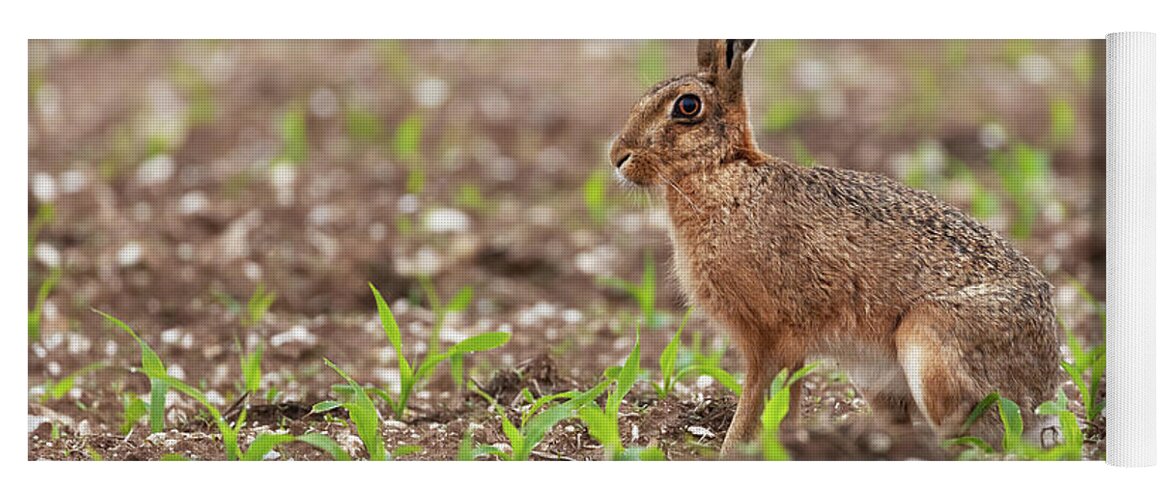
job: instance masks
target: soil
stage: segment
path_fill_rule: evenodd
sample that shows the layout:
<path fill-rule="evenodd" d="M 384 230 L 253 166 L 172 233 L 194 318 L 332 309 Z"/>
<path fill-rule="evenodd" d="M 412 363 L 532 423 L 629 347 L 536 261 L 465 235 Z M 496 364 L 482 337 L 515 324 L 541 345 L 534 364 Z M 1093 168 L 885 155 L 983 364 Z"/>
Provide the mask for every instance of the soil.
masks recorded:
<path fill-rule="evenodd" d="M 608 184 L 604 217 L 592 217 L 581 188 L 593 171 L 606 169 L 605 148 L 651 77 L 689 71 L 694 60 L 692 44 L 588 41 L 518 42 L 30 41 L 29 226 L 40 228 L 29 248 L 29 310 L 42 283 L 59 267 L 61 278 L 45 303 L 40 335 L 28 344 L 28 460 L 93 460 L 223 459 L 223 444 L 198 403 L 174 393 L 167 400 L 167 431 L 151 435 L 144 419 L 121 433 L 124 398 L 150 394 L 134 341 L 92 311 L 105 311 L 127 322 L 159 353 L 173 375 L 203 389 L 222 412 L 243 396 L 240 353 L 264 345 L 262 390 L 243 399 L 248 414 L 241 443 L 264 431 L 328 434 L 358 458 L 366 455 L 343 412 L 310 414 L 312 404 L 330 398 L 339 378 L 321 360 L 328 357 L 361 383 L 386 387 L 399 377 L 394 355 L 377 321 L 370 282 L 389 299 L 411 356 L 421 356 L 437 319 L 419 277 L 424 274 L 444 299 L 471 285 L 475 295 L 467 310 L 446 315 L 440 338 L 444 346 L 480 332 L 510 331 L 507 347 L 467 357 L 467 376 L 519 420 L 525 387 L 536 397 L 591 386 L 629 354 L 641 312 L 630 295 L 601 283 L 606 277 L 638 281 L 647 255 L 654 264 L 660 324 L 642 329 L 642 366 L 650 371 L 621 406 L 620 430 L 627 446 L 658 446 L 672 460 L 714 459 L 735 408 L 735 395 L 705 377 L 686 379 L 665 399 L 654 392 L 658 356 L 678 326 L 686 303 L 671 274 L 667 218 L 658 197 Z M 1012 204 L 989 163 L 989 135 L 1051 146 L 1053 182 L 1031 235 L 1014 241 L 1054 282 L 1057 309 L 1078 338 L 1089 345 L 1101 343 L 1101 324 L 1074 284 L 1105 300 L 1104 165 L 1100 165 L 1093 86 L 1073 79 L 1078 55 L 1101 56 L 1100 42 L 1044 42 L 1031 47 L 1052 74 L 1040 82 L 997 41 L 969 42 L 963 67 L 948 67 L 945 43 L 827 41 L 805 42 L 787 59 L 779 42 L 760 46 L 748 77 L 754 117 L 766 117 L 772 102 L 804 102 L 810 109 L 782 129 L 757 128 L 762 149 L 791 159 L 807 153 L 822 163 L 901 176 L 908 157 L 939 151 L 964 164 L 1004 205 L 987 223 L 1008 232 Z M 784 427 L 783 441 L 796 459 L 950 459 L 922 425 L 896 426 L 882 423 L 829 364 L 807 379 L 795 424 Z M 444 364 L 415 397 L 403 422 L 381 407 L 387 447 L 419 446 L 401 459 L 452 460 L 466 432 L 481 444 L 507 444 L 498 416 L 482 397 L 457 387 Z M 533 455 L 536 460 L 597 460 L 604 452 L 577 419 L 554 427 Z M 707 353 L 727 350 L 722 366 L 734 374 L 742 371 L 726 331 L 699 313 L 684 329 L 683 344 Z M 941 197 L 970 210 L 973 197 L 949 167 L 926 181 Z M 1064 142 L 1054 142 L 1044 103 L 1066 98 L 1078 119 Z M 940 80 L 931 105 L 916 107 L 915 67 L 936 71 Z M 248 299 L 261 283 L 277 300 L 256 324 L 246 322 Z M 281 117 L 303 115 L 307 147 L 301 159 L 282 130 Z M 279 459 L 320 460 L 330 456 L 300 442 L 278 448 Z M 104 366 L 77 376 L 72 391 L 54 400 L 47 387 L 97 361 Z M 1087 459 L 1104 455 L 1104 425 L 1087 423 Z M 400 125 L 416 116 L 422 123 L 417 147 L 404 146 Z M 41 227 L 33 221 L 50 206 L 54 217 Z M 647 53 L 662 60 L 662 67 L 642 62 Z"/>

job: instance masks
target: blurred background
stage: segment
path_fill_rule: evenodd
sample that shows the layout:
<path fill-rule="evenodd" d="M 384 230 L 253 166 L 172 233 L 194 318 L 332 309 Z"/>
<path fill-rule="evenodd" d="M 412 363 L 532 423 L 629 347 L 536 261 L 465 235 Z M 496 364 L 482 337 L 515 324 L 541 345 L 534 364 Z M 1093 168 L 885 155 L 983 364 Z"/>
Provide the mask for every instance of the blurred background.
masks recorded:
<path fill-rule="evenodd" d="M 671 276 L 667 218 L 658 195 L 619 188 L 606 159 L 608 142 L 624 123 L 631 105 L 653 82 L 695 69 L 695 41 L 51 41 L 29 41 L 29 403 L 101 429 L 118 429 L 126 395 L 147 393 L 146 379 L 118 369 L 138 362 L 133 340 L 105 326 L 92 307 L 126 320 L 166 359 L 171 370 L 228 405 L 242 392 L 239 353 L 266 344 L 263 388 L 269 401 L 319 401 L 336 379 L 320 361 L 328 356 L 360 381 L 386 385 L 400 376 L 375 320 L 370 281 L 391 301 L 412 349 L 422 350 L 436 319 L 428 288 L 444 299 L 471 293 L 467 307 L 445 318 L 440 339 L 448 344 L 484 331 L 513 331 L 508 347 L 469 359 L 469 373 L 477 379 L 536 358 L 547 359 L 563 377 L 588 383 L 603 368 L 620 362 L 633 345 L 634 323 L 646 318 L 642 350 L 649 364 L 670 338 L 686 305 Z M 761 41 L 747 67 L 747 93 L 761 149 L 791 161 L 878 172 L 937 194 L 1013 240 L 1055 285 L 1055 302 L 1065 325 L 1090 345 L 1102 341 L 1096 307 L 1105 291 L 1105 143 L 1103 43 L 1099 41 Z M 721 329 L 698 314 L 684 336 L 696 352 L 726 349 Z M 448 405 L 451 382 L 438 379 L 420 404 Z M 46 394 L 54 383 L 81 370 L 67 394 Z M 170 418 L 181 422 L 195 411 L 177 400 Z M 684 390 L 717 390 L 701 377 Z M 723 366 L 738 372 L 736 356 L 728 355 Z"/>

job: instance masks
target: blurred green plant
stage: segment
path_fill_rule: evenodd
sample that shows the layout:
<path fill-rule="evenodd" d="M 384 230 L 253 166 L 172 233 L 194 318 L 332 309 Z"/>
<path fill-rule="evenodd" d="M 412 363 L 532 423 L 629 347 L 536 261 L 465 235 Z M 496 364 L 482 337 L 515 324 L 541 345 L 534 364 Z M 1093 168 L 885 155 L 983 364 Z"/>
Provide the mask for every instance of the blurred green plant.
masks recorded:
<path fill-rule="evenodd" d="M 652 85 L 664 79 L 666 75 L 666 50 L 663 42 L 654 40 L 642 41 L 637 54 L 637 59 L 636 63 L 638 80 L 644 86 Z"/>
<path fill-rule="evenodd" d="M 410 79 L 414 72 L 412 61 L 410 55 L 407 51 L 402 41 L 396 40 L 382 40 L 377 42 L 376 49 L 383 66 L 388 75 L 393 80 L 403 84 L 407 83 Z"/>
<path fill-rule="evenodd" d="M 147 415 L 148 411 L 147 405 L 138 395 L 128 392 L 121 394 L 120 398 L 122 405 L 122 423 L 120 429 L 121 435 L 128 435 L 141 419 Z"/>
<path fill-rule="evenodd" d="M 1105 407 L 1105 400 L 1099 396 L 1101 384 L 1104 380 L 1106 365 L 1106 342 L 1088 350 L 1076 334 L 1063 321 L 1059 323 L 1065 332 L 1072 362 L 1062 361 L 1060 366 L 1068 374 L 1078 390 L 1085 412 L 1086 421 L 1093 421 L 1101 414 Z M 1081 283 L 1075 280 L 1069 280 L 1083 298 L 1093 306 L 1098 316 L 1103 334 L 1106 332 L 1106 306 L 1091 295 Z"/>
<path fill-rule="evenodd" d="M 418 161 L 420 154 L 422 137 L 424 124 L 422 115 L 417 112 L 408 116 L 401 121 L 396 128 L 393 137 L 392 148 L 393 152 L 400 160 L 409 161 Z"/>
<path fill-rule="evenodd" d="M 1075 129 L 1076 117 L 1074 109 L 1068 101 L 1060 98 L 1054 98 L 1049 101 L 1049 113 L 1050 123 L 1049 138 L 1051 143 L 1055 146 L 1059 147 L 1068 143 L 1074 133 Z"/>
<path fill-rule="evenodd" d="M 1014 211 L 1011 233 L 1017 239 L 1028 239 L 1031 235 L 1042 204 L 1048 196 L 1051 180 L 1050 157 L 1047 152 L 1022 143 L 1014 144 L 1008 151 L 991 151 L 989 160 L 990 164 L 999 177 L 1001 184 L 1013 203 Z"/>
<path fill-rule="evenodd" d="M 107 367 L 106 362 L 94 362 L 74 371 L 57 381 L 45 384 L 45 391 L 41 398 L 42 402 L 53 400 L 59 400 L 69 393 L 74 387 L 77 379 L 85 375 Z"/>
<path fill-rule="evenodd" d="M 284 145 L 280 159 L 296 165 L 302 165 L 308 160 L 309 148 L 305 112 L 299 105 L 290 106 L 280 117 L 277 125 Z"/>
<path fill-rule="evenodd" d="M 644 255 L 644 267 L 641 281 L 636 283 L 613 277 L 607 277 L 599 278 L 599 282 L 603 285 L 624 291 L 636 300 L 642 313 L 644 323 L 649 328 L 657 328 L 663 320 L 655 309 L 656 297 L 656 275 L 653 257 L 648 250 Z"/>
<path fill-rule="evenodd" d="M 376 115 L 368 110 L 358 107 L 348 107 L 344 114 L 346 128 L 348 135 L 359 143 L 368 144 L 378 143 L 385 135 L 385 131 L 381 119 Z"/>
<path fill-rule="evenodd" d="M 28 338 L 30 343 L 39 340 L 41 335 L 41 325 L 44 313 L 44 305 L 61 277 L 63 272 L 61 267 L 59 266 L 52 270 L 50 274 L 41 284 L 37 293 L 33 308 L 28 314 Z"/>
<path fill-rule="evenodd" d="M 241 318 L 241 323 L 244 328 L 250 328 L 259 324 L 263 321 L 268 311 L 277 298 L 276 292 L 267 292 L 263 283 L 258 283 L 246 305 L 245 314 Z"/>
<path fill-rule="evenodd" d="M 187 102 L 186 117 L 188 127 L 213 123 L 217 115 L 217 105 L 213 87 L 194 66 L 182 62 L 174 61 L 169 66 L 170 79 L 181 89 Z"/>
<path fill-rule="evenodd" d="M 795 99 L 785 99 L 772 102 L 768 107 L 765 114 L 763 126 L 766 131 L 771 132 L 778 132 L 787 130 L 803 118 L 810 108 L 810 104 L 807 100 Z"/>
<path fill-rule="evenodd" d="M 32 257 L 36 243 L 42 230 L 54 221 L 55 217 L 55 205 L 51 203 L 39 203 L 32 220 L 29 222 L 28 243 L 28 257 Z"/>
<path fill-rule="evenodd" d="M 237 340 L 237 347 L 240 352 L 240 366 L 244 385 L 243 390 L 248 393 L 255 394 L 259 391 L 263 374 L 261 363 L 265 348 L 265 344 L 262 339 L 251 352 L 247 351 Z"/>
<path fill-rule="evenodd" d="M 610 181 L 612 174 L 610 168 L 600 168 L 592 171 L 582 186 L 582 196 L 592 220 L 599 225 L 607 221 L 613 208 L 613 204 L 608 195 Z"/>

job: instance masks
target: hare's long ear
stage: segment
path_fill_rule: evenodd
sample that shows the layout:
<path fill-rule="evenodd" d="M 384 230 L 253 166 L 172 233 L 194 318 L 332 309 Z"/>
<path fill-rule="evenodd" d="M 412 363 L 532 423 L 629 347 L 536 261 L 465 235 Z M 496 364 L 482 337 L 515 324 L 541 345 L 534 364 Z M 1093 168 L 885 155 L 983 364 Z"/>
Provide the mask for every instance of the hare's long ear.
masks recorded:
<path fill-rule="evenodd" d="M 717 87 L 725 97 L 738 97 L 742 92 L 742 84 L 743 67 L 753 48 L 755 40 L 734 39 L 724 40 L 702 40 L 698 42 L 697 51 L 697 60 L 700 72 L 708 72 L 714 76 Z"/>

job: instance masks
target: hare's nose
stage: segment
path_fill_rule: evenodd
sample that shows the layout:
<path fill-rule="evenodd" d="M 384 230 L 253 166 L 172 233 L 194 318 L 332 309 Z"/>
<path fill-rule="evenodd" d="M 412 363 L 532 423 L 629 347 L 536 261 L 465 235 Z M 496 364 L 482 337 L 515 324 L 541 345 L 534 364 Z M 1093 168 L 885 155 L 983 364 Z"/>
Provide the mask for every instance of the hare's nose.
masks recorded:
<path fill-rule="evenodd" d="M 629 162 L 633 155 L 632 153 L 626 151 L 622 151 L 611 156 L 612 162 L 615 168 L 620 170 Z"/>

